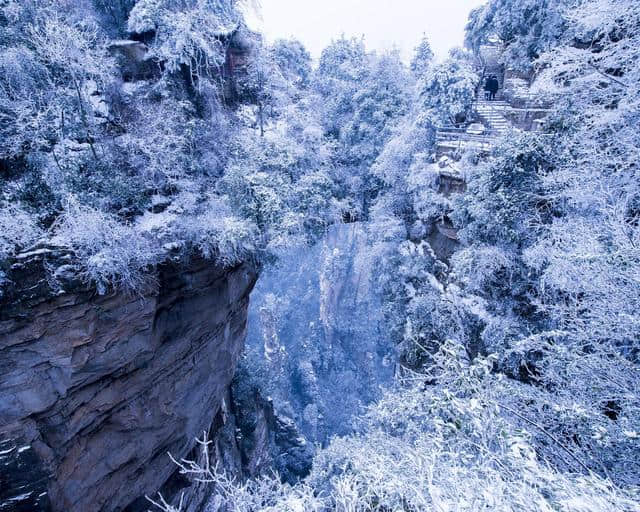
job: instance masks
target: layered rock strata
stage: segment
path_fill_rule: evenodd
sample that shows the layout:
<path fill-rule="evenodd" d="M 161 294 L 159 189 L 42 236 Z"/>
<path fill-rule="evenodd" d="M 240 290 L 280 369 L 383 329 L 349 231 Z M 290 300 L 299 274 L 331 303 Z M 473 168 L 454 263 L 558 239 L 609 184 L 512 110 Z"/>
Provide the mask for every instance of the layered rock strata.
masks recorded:
<path fill-rule="evenodd" d="M 4 504 L 14 509 L 41 510 L 48 500 L 53 511 L 82 512 L 121 510 L 142 496 L 156 492 L 175 470 L 166 453 L 181 457 L 192 451 L 196 437 L 210 430 L 223 405 L 244 343 L 249 295 L 256 280 L 256 270 L 246 264 L 224 269 L 204 260 L 175 261 L 160 266 L 148 287 L 137 295 L 114 293 L 101 296 L 69 275 L 63 280 L 52 283 L 44 267 L 63 264 L 69 255 L 45 249 L 17 258 L 7 274 L 13 281 L 12 293 L 0 297 L 0 439 L 3 449 L 0 455 Z M 25 479 L 25 458 L 31 467 L 40 478 Z"/>

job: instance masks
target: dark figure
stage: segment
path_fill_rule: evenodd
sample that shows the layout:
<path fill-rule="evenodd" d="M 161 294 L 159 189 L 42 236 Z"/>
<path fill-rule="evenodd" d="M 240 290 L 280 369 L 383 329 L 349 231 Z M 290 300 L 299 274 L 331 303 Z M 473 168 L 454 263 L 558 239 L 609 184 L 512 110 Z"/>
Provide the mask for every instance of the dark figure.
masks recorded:
<path fill-rule="evenodd" d="M 496 99 L 496 95 L 499 89 L 500 85 L 498 80 L 496 76 L 494 75 L 495 76 L 491 76 L 487 82 L 487 84 L 489 87 L 489 98 L 490 100 L 494 100 Z"/>
<path fill-rule="evenodd" d="M 485 81 L 484 89 L 485 93 L 485 99 L 490 99 L 492 86 L 491 85 L 492 79 L 491 77 L 487 77 Z"/>

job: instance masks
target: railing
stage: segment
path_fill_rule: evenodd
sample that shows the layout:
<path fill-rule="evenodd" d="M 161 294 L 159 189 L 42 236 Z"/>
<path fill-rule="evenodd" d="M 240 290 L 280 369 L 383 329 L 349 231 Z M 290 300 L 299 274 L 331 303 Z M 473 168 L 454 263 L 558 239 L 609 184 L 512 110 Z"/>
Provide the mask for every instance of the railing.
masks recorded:
<path fill-rule="evenodd" d="M 548 113 L 552 111 L 552 109 L 548 107 L 528 107 L 524 106 L 526 107 L 509 107 L 509 112 L 515 112 L 536 113 Z"/>
<path fill-rule="evenodd" d="M 450 137 L 464 135 L 472 138 L 477 137 L 483 138 L 490 137 L 488 138 L 497 137 L 500 135 L 500 131 L 485 128 L 485 131 L 481 134 L 468 133 L 468 128 L 461 128 L 450 126 L 445 126 L 441 127 L 436 127 L 437 132 L 437 136 L 445 135 Z"/>
<path fill-rule="evenodd" d="M 466 129 L 451 127 L 443 127 L 437 128 L 436 137 L 437 141 L 464 141 L 482 143 L 489 143 L 494 141 L 500 134 L 500 132 L 493 130 L 487 130 L 481 134 L 468 133 Z"/>

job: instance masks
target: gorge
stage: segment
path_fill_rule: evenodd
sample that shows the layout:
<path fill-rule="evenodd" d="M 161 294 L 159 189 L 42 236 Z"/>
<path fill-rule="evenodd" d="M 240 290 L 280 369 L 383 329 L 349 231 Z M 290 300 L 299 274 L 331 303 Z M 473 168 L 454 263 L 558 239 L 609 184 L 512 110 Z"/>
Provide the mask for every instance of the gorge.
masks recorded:
<path fill-rule="evenodd" d="M 486 0 L 469 12 L 463 46 L 435 56 L 428 34 L 423 34 L 410 58 L 395 49 L 372 51 L 363 37 L 337 36 L 313 57 L 299 40 L 269 38 L 247 22 L 259 5 L 255 0 L 0 0 L 0 512 L 479 512 L 638 512 L 640 497 L 640 11 L 635 0 Z M 362 18 L 420 12 L 417 0 L 362 10 Z M 327 0 L 322 10 L 341 12 L 351 0 Z"/>

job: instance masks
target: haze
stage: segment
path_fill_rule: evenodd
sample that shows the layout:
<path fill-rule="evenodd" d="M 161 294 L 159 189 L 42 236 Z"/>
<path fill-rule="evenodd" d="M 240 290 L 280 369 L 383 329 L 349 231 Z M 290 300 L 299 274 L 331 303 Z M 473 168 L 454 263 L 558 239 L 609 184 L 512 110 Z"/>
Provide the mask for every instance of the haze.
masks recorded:
<path fill-rule="evenodd" d="M 415 47 L 423 35 L 427 35 L 438 59 L 444 58 L 452 47 L 463 45 L 464 31 L 469 11 L 485 2 L 482 0 L 325 0 L 321 2 L 293 0 L 262 0 L 261 19 L 252 16 L 251 25 L 262 30 L 270 41 L 280 38 L 294 37 L 302 41 L 316 59 L 329 43 L 342 35 L 364 37 L 368 48 L 378 50 L 398 48 L 404 60 L 409 60 Z"/>

